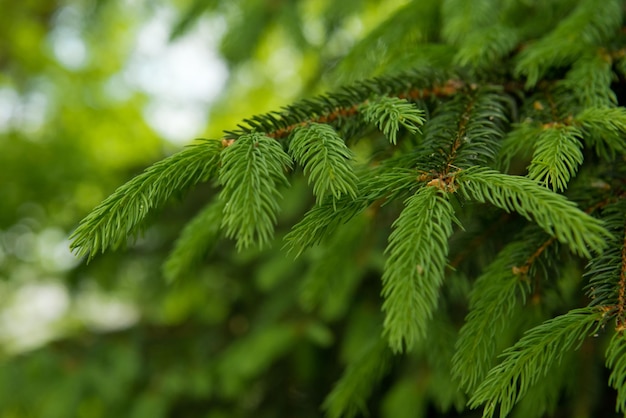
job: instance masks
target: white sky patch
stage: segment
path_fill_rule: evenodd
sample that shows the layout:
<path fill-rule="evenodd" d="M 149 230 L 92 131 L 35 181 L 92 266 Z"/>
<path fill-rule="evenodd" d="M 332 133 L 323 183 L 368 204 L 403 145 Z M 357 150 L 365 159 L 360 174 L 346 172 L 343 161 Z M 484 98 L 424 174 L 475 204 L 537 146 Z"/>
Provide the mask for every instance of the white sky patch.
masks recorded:
<path fill-rule="evenodd" d="M 188 142 L 203 132 L 207 124 L 208 106 L 219 96 L 228 76 L 227 67 L 217 54 L 217 45 L 225 29 L 225 22 L 219 18 L 201 20 L 192 30 L 174 41 L 169 41 L 170 30 L 175 19 L 171 10 L 163 8 L 139 31 L 136 48 L 126 71 L 125 78 L 130 85 L 136 86 L 147 93 L 151 99 L 144 112 L 147 122 L 160 134 L 170 141 L 181 143 Z"/>
<path fill-rule="evenodd" d="M 24 285 L 15 292 L 8 304 L 0 313 L 0 339 L 8 346 L 16 350 L 21 350 L 38 346 L 53 337 L 56 333 L 54 325 L 63 318 L 69 306 L 69 296 L 63 284 L 55 282 L 43 282 Z"/>
<path fill-rule="evenodd" d="M 82 18 L 81 13 L 75 6 L 68 6 L 60 8 L 54 18 L 55 22 L 55 26 L 49 36 L 49 40 L 55 57 L 62 65 L 71 70 L 77 70 L 81 69 L 86 65 L 88 56 L 87 52 L 87 48 L 81 34 L 81 26 Z"/>
<path fill-rule="evenodd" d="M 127 328 L 135 324 L 139 318 L 139 312 L 134 306 L 112 295 L 108 295 L 94 288 L 81 292 L 76 301 L 76 312 L 81 321 L 88 327 L 95 331 L 112 331 Z"/>
<path fill-rule="evenodd" d="M 20 96 L 15 90 L 5 87 L 0 89 L 0 133 L 8 132 L 12 129 L 18 129 L 22 132 L 29 134 L 34 134 L 43 127 L 46 121 L 49 105 L 49 101 L 46 95 L 42 92 L 38 91 L 34 91 L 22 96 Z M 32 141 L 37 140 L 37 136 L 31 135 L 27 135 L 24 137 Z"/>
<path fill-rule="evenodd" d="M 52 227 L 44 230 L 38 234 L 36 241 L 36 245 L 39 259 L 42 266 L 51 272 L 62 272 L 68 270 L 83 261 L 70 252 L 70 242 L 67 238 L 69 234 L 60 228 Z"/>
<path fill-rule="evenodd" d="M 15 110 L 15 104 L 19 101 L 19 97 L 17 93 L 12 89 L 6 88 L 0 88 L 0 132 L 8 131 L 11 126 L 11 120 L 14 114 Z"/>

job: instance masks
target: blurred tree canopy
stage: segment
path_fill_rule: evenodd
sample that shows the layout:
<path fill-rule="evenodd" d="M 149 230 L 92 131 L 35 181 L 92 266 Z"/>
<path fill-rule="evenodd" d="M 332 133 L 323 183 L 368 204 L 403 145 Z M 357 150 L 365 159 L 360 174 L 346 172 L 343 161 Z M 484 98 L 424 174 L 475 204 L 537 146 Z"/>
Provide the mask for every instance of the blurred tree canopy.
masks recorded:
<path fill-rule="evenodd" d="M 359 35 L 397 9 L 403 2 L 357 1 L 148 1 L 98 0 L 1 2 L 0 9 L 0 155 L 2 202 L 0 206 L 0 353 L 0 417 L 70 417 L 249 416 L 264 404 L 269 406 L 260 416 L 290 415 L 314 417 L 336 374 L 321 375 L 314 393 L 297 386 L 300 379 L 318 375 L 315 350 L 331 343 L 333 334 L 317 320 L 301 318 L 289 324 L 274 324 L 267 334 L 255 335 L 254 329 L 284 314 L 296 289 L 281 282 L 302 267 L 280 258 L 264 264 L 255 252 L 231 257 L 229 248 L 217 249 L 216 262 L 205 265 L 197 281 L 195 272 L 171 285 L 163 279 L 161 264 L 181 228 L 214 191 L 201 187 L 157 216 L 163 221 L 149 228 L 128 250 L 102 256 L 87 266 L 69 252 L 68 236 L 81 218 L 123 182 L 140 172 L 146 165 L 178 150 L 182 145 L 163 140 L 145 113 L 154 97 L 132 67 L 143 52 L 139 44 L 147 25 L 155 21 L 165 28 L 172 46 L 192 36 L 202 48 L 216 50 L 230 72 L 220 96 L 201 104 L 210 121 L 196 135 L 214 136 L 248 115 L 261 112 L 322 88 L 324 75 Z M 241 342 L 216 357 L 225 343 L 240 336 Z M 276 295 L 263 308 L 254 302 L 270 292 Z M 291 197 L 293 214 L 300 210 L 300 195 Z M 278 371 L 262 382 L 256 379 L 272 367 Z M 249 352 L 249 364 L 240 364 L 241 351 Z M 277 386 L 289 388 L 288 393 L 272 393 Z M 196 82 L 204 83 L 202 74 L 196 74 Z M 313 345 L 300 341 L 303 334 Z M 209 33 L 214 42 L 201 37 Z"/>
<path fill-rule="evenodd" d="M 3 198 L 0 221 L 0 417 L 333 417 L 366 415 L 387 417 L 474 416 L 497 414 L 525 417 L 607 416 L 626 409 L 622 332 L 626 278 L 622 252 L 626 115 L 623 111 L 625 69 L 622 1 L 612 0 L 600 8 L 594 0 L 417 0 L 413 1 L 333 0 L 97 0 L 0 2 L 0 184 Z M 278 220 L 244 219 L 231 206 L 243 176 L 252 183 L 260 172 L 279 182 L 293 164 L 288 187 L 263 189 L 270 198 L 256 202 L 265 209 L 282 196 Z M 117 212 L 129 215 L 109 237 L 80 227 L 76 246 L 91 262 L 70 254 L 68 237 L 95 206 L 122 189 Z M 210 167 L 236 167 L 215 181 L 189 185 L 175 176 L 198 164 L 197 149 Z M 414 289 L 389 285 L 426 271 L 440 281 L 422 291 L 436 300 L 402 305 Z M 144 195 L 117 186 L 165 171 L 160 184 L 175 183 L 173 197 L 132 182 Z M 149 61 L 183 45 L 191 45 L 191 54 L 172 55 L 184 82 L 161 69 L 169 63 Z M 236 158 L 246 144 L 278 159 L 260 168 Z M 198 141 L 183 150 L 177 130 L 220 141 Z M 325 149 L 310 138 L 322 138 L 333 153 L 316 166 Z M 412 329 L 414 315 L 430 318 Z M 143 231 L 131 224 L 146 217 Z M 286 139 L 281 148 L 269 137 Z M 436 238 L 425 242 L 417 231 Z"/>

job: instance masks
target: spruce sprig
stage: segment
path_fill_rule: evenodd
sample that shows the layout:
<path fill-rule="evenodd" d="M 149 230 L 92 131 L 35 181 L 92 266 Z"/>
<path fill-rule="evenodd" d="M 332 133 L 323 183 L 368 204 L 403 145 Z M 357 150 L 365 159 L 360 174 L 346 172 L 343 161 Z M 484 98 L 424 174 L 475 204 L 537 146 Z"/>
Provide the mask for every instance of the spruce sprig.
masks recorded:
<path fill-rule="evenodd" d="M 624 311 L 626 306 L 619 306 L 625 302 L 620 300 L 620 293 L 623 293 L 621 278 L 626 276 L 624 254 L 626 227 L 626 199 L 622 198 L 605 206 L 602 211 L 604 221 L 611 235 L 607 240 L 607 249 L 601 254 L 591 260 L 584 275 L 588 278 L 587 293 L 591 300 L 590 306 L 602 306 L 614 315 Z M 618 322 L 626 319 L 618 317 Z"/>
<path fill-rule="evenodd" d="M 329 418 L 351 418 L 360 413 L 367 413 L 367 400 L 376 383 L 380 380 L 391 366 L 391 357 L 388 348 L 380 340 L 368 342 L 351 361 L 341 377 L 324 401 L 323 406 L 327 413 Z"/>
<path fill-rule="evenodd" d="M 528 282 L 524 278 L 514 272 L 513 268 L 517 265 L 521 265 L 527 256 L 530 248 L 534 251 L 533 240 L 529 241 L 515 241 L 503 249 L 477 280 L 470 295 L 470 308 L 464 324 L 461 328 L 456 344 L 456 351 L 452 361 L 453 365 L 452 373 L 466 390 L 471 393 L 484 378 L 495 362 L 498 336 L 504 331 L 510 322 L 516 306 L 524 302 L 529 290 Z"/>
<path fill-rule="evenodd" d="M 451 160 L 449 163 L 461 168 L 483 165 L 489 165 L 494 162 L 502 143 L 514 105 L 503 89 L 497 86 L 484 86 L 475 89 L 471 100 L 466 106 L 466 110 L 459 121 Z"/>
<path fill-rule="evenodd" d="M 238 249 L 247 248 L 254 244 L 261 246 L 268 244 L 273 237 L 274 226 L 279 208 L 278 200 L 281 196 L 278 187 L 289 185 L 284 171 L 292 166 L 292 160 L 277 141 L 259 133 L 244 134 L 222 152 L 219 180 L 223 187 L 219 197 L 225 202 L 222 224 L 228 237 L 236 238 Z"/>
<path fill-rule="evenodd" d="M 149 213 L 163 204 L 173 195 L 179 194 L 198 183 L 205 182 L 217 175 L 219 158 L 224 145 L 219 141 L 209 140 L 195 145 L 156 163 L 148 168 L 141 174 L 120 187 L 84 218 L 70 237 L 72 241 L 71 248 L 77 255 L 92 258 L 99 252 L 103 252 L 110 248 L 117 248 L 124 244 L 129 236 L 136 234 Z"/>
<path fill-rule="evenodd" d="M 284 238 L 288 250 L 298 256 L 306 249 L 319 243 L 326 237 L 333 233 L 339 226 L 367 208 L 373 202 L 380 199 L 394 200 L 408 196 L 418 188 L 416 180 L 418 174 L 416 170 L 396 166 L 392 164 L 383 164 L 380 166 L 358 173 L 359 181 L 357 187 L 357 200 L 345 195 L 335 202 L 328 200 L 314 206 L 303 217 Z"/>
<path fill-rule="evenodd" d="M 425 336 L 428 323 L 437 305 L 439 288 L 443 281 L 446 258 L 448 250 L 448 239 L 452 232 L 452 224 L 455 220 L 454 210 L 447 197 L 437 188 L 427 186 L 421 188 L 405 202 L 405 207 L 393 225 L 393 231 L 389 237 L 389 243 L 386 251 L 387 257 L 383 277 L 383 310 L 386 314 L 384 324 L 384 333 L 393 351 L 398 352 L 411 349 L 416 342 Z"/>
<path fill-rule="evenodd" d="M 524 123 L 518 123 L 512 124 L 511 130 L 507 133 L 502 142 L 497 158 L 500 168 L 506 172 L 510 169 L 511 164 L 514 160 L 521 159 L 522 161 L 529 160 L 533 154 L 536 141 L 542 131 L 542 127 L 535 123 L 528 122 Z"/>
<path fill-rule="evenodd" d="M 592 308 L 581 308 L 572 310 L 565 314 L 551 319 L 530 330 L 513 346 L 505 350 L 502 355 L 503 361 L 491 370 L 485 379 L 474 393 L 468 404 L 472 409 L 484 404 L 483 418 L 490 418 L 494 416 L 499 404 L 500 418 L 505 418 L 526 392 L 544 376 L 549 373 L 552 367 L 559 363 L 567 351 L 579 348 L 584 339 L 595 334 L 601 326 L 602 313 Z"/>
<path fill-rule="evenodd" d="M 303 166 L 305 172 L 309 177 L 309 183 L 313 183 L 313 192 L 319 205 L 325 198 L 330 197 L 334 203 L 344 195 L 350 196 L 353 200 L 356 196 L 357 178 L 353 168 L 354 153 L 347 147 L 344 141 L 331 126 L 325 124 L 314 123 L 296 129 L 293 134 L 289 143 L 289 152 L 297 163 Z"/>
<path fill-rule="evenodd" d="M 172 250 L 163 264 L 163 273 L 166 279 L 170 281 L 180 278 L 185 274 L 191 271 L 215 245 L 221 234 L 221 225 L 222 215 L 224 208 L 224 202 L 220 200 L 215 200 L 208 204 L 192 219 L 187 223 L 177 239 Z"/>
<path fill-rule="evenodd" d="M 528 219 L 535 222 L 550 235 L 555 237 L 561 242 L 569 245 L 573 252 L 590 259 L 593 253 L 600 253 L 606 246 L 606 240 L 610 235 L 600 221 L 588 215 L 576 207 L 574 203 L 562 196 L 540 186 L 532 180 L 524 177 L 506 175 L 490 169 L 477 167 L 459 172 L 457 176 L 457 181 L 459 192 L 468 199 L 491 203 L 498 207 L 507 211 L 514 211 Z"/>
<path fill-rule="evenodd" d="M 566 66 L 585 56 L 587 50 L 608 39 L 618 31 L 622 21 L 622 3 L 618 0 L 606 0 L 600 8 L 595 0 L 581 0 L 570 14 L 564 19 L 549 33 L 537 41 L 531 44 L 518 55 L 515 71 L 518 75 L 526 77 L 526 86 L 530 88 L 535 86 L 539 80 L 550 68 Z"/>
<path fill-rule="evenodd" d="M 518 45 L 521 39 L 521 35 L 519 30 L 510 26 L 499 23 L 496 24 L 483 26 L 469 34 L 464 34 L 458 51 L 455 56 L 455 61 L 458 65 L 470 67 L 476 72 L 488 68 L 493 65 L 496 65 Z"/>
<path fill-rule="evenodd" d="M 299 101 L 291 105 L 285 106 L 281 110 L 253 116 L 239 124 L 237 130 L 225 132 L 225 138 L 235 140 L 245 134 L 255 132 L 262 132 L 270 137 L 278 139 L 288 137 L 295 129 L 313 123 L 321 123 L 330 125 L 338 129 L 352 120 L 359 114 L 359 109 L 372 98 L 381 98 L 386 96 L 409 100 L 423 100 L 439 97 L 449 97 L 464 89 L 466 84 L 454 74 L 431 68 L 423 68 L 415 70 L 405 71 L 399 73 L 363 80 L 316 97 Z"/>
<path fill-rule="evenodd" d="M 617 98 L 611 87 L 614 77 L 612 69 L 612 59 L 606 51 L 598 50 L 583 55 L 573 64 L 571 69 L 567 73 L 565 79 L 557 83 L 558 88 L 563 88 L 576 99 L 576 105 L 583 109 L 596 108 L 613 108 L 617 103 Z"/>
<path fill-rule="evenodd" d="M 397 141 L 397 134 L 401 125 L 405 128 L 412 134 L 419 132 L 419 126 L 423 125 L 425 121 L 424 116 L 424 111 L 417 108 L 406 100 L 395 97 L 388 97 L 384 96 L 368 102 L 362 106 L 361 111 L 366 122 L 375 124 L 384 134 L 389 140 L 391 144 L 395 145 Z"/>
<path fill-rule="evenodd" d="M 571 178 L 575 176 L 577 169 L 583 163 L 582 144 L 580 140 L 582 133 L 577 127 L 560 124 L 552 124 L 542 130 L 535 143 L 535 150 L 528 171 L 529 178 L 536 180 L 558 192 L 564 191 Z"/>
<path fill-rule="evenodd" d="M 609 378 L 609 384 L 617 390 L 616 412 L 622 413 L 626 413 L 626 337 L 623 330 L 615 332 L 608 345 L 606 352 L 606 365 L 611 371 Z"/>
<path fill-rule="evenodd" d="M 594 148 L 598 155 L 608 160 L 612 160 L 618 155 L 626 154 L 626 141 L 623 139 L 626 134 L 626 108 L 622 107 L 609 108 L 605 107 L 589 107 L 579 113 L 574 119 L 574 123 L 578 124 L 585 134 L 583 137 L 588 144 Z"/>

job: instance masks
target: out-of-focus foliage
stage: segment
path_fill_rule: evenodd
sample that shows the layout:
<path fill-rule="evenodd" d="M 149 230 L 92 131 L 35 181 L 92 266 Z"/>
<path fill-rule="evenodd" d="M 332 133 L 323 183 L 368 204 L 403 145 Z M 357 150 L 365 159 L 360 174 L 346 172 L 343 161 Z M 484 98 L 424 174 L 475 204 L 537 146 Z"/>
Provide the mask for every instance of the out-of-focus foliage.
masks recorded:
<path fill-rule="evenodd" d="M 493 415 L 609 417 L 616 406 L 624 411 L 625 252 L 623 248 L 624 224 L 625 44 L 621 1 L 569 0 L 413 0 L 205 0 L 89 0 L 0 2 L 0 191 L 0 303 L 0 417 L 300 417 L 369 415 L 388 417 L 465 416 Z M 159 138 L 149 116 L 153 92 L 135 77 L 143 56 L 138 44 L 163 36 L 176 43 L 201 33 L 195 52 L 217 49 L 230 74 L 221 96 L 202 109 L 210 118 L 203 140 L 168 158 L 175 147 Z M 68 253 L 70 231 L 76 252 L 91 257 L 89 265 Z M 331 93 L 282 107 L 326 89 Z M 216 75 L 198 67 L 198 81 Z M 140 65 L 142 78 L 156 77 Z M 157 31 L 144 31 L 155 21 Z"/>
<path fill-rule="evenodd" d="M 230 246 L 214 249 L 214 261 L 192 272 L 171 267 L 163 273 L 161 263 L 184 224 L 214 192 L 201 186 L 180 203 L 168 206 L 162 214 L 167 220 L 149 228 L 129 249 L 96 258 L 87 266 L 69 252 L 68 236 L 78 221 L 117 187 L 150 163 L 175 151 L 175 146 L 159 138 L 144 116 L 152 96 L 130 70 L 138 55 L 138 38 L 149 23 L 165 15 L 173 44 L 195 34 L 194 27 L 205 24 L 221 41 L 219 49 L 231 72 L 223 97 L 215 105 L 207 131 L 216 133 L 246 116 L 293 99 L 306 90 L 317 89 L 317 81 L 358 35 L 400 6 L 400 2 L 356 1 L 344 2 L 292 1 L 278 2 L 232 1 L 106 1 L 96 0 L 15 2 L 0 0 L 0 192 L 0 354 L 0 417 L 215 416 L 316 416 L 328 389 L 337 377 L 334 367 L 319 374 L 319 361 L 335 338 L 330 328 L 307 313 L 294 313 L 299 287 L 286 279 L 302 274 L 303 262 L 274 256 L 280 247 L 236 255 Z M 292 209 L 280 212 L 284 221 L 300 213 L 308 195 L 305 180 L 294 193 L 285 196 Z M 344 304 L 334 300 L 332 310 L 337 313 Z M 177 281 L 167 285 L 164 275 Z M 270 303 L 255 303 L 270 296 Z"/>

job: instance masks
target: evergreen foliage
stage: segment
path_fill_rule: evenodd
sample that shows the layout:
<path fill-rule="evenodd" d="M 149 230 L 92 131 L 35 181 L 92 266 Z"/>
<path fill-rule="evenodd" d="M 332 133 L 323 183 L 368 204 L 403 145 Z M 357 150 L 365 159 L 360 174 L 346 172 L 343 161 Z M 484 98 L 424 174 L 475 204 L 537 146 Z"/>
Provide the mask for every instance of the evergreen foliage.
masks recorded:
<path fill-rule="evenodd" d="M 419 132 L 418 126 L 424 124 L 423 112 L 413 106 L 405 100 L 391 97 L 381 97 L 378 101 L 365 104 L 362 110 L 364 117 L 367 122 L 377 124 L 378 128 L 382 131 L 392 144 L 395 145 L 397 141 L 397 133 L 401 125 L 413 134 Z"/>
<path fill-rule="evenodd" d="M 277 142 L 267 136 L 257 133 L 243 134 L 239 140 L 228 146 L 221 154 L 221 165 L 219 171 L 219 181 L 223 186 L 220 197 L 224 202 L 223 220 L 222 224 L 228 237 L 233 237 L 237 239 L 238 248 L 246 248 L 254 244 L 265 245 L 271 240 L 277 212 L 279 208 L 278 199 L 280 197 L 279 186 L 289 184 L 284 174 L 285 168 L 291 166 L 291 159 Z"/>
<path fill-rule="evenodd" d="M 274 278 L 270 280 L 253 330 L 222 350 L 217 368 L 226 398 L 232 398 L 292 348 L 302 355 L 338 343 L 347 367 L 322 404 L 329 417 L 354 417 L 380 402 L 383 411 L 399 411 L 398 404 L 413 402 L 417 416 L 426 416 L 428 407 L 446 411 L 481 408 L 483 417 L 548 416 L 559 406 L 573 414 L 562 397 L 580 391 L 567 371 L 580 362 L 580 346 L 601 347 L 608 341 L 604 360 L 584 359 L 611 369 L 607 384 L 617 391 L 616 412 L 626 414 L 626 368 L 624 334 L 626 330 L 626 148 L 624 7 L 621 1 L 559 0 L 540 2 L 479 0 L 414 1 L 406 4 L 351 49 L 337 69 L 336 78 L 345 82 L 352 68 L 359 79 L 343 87 L 246 120 L 219 139 L 202 142 L 152 166 L 112 194 L 83 220 L 72 236 L 74 252 L 90 259 L 97 253 L 122 245 L 126 237 L 137 233 L 149 214 L 171 197 L 205 181 L 220 193 L 186 226 L 163 268 L 168 279 L 192 274 L 193 268 L 211 260 L 206 252 L 233 239 L 244 260 L 276 256 Z M 280 239 L 292 257 L 288 261 L 268 249 Z M 243 31 L 238 43 L 251 44 L 254 30 Z M 426 383 L 413 392 L 409 383 L 416 375 Z M 312 193 L 297 186 L 302 174 L 312 187 Z M 243 20 L 262 19 L 251 6 Z M 238 60 L 237 49 L 225 49 L 233 63 Z M 598 398 L 590 409 L 600 411 L 604 398 Z M 365 55 L 365 51 L 382 51 L 380 59 Z M 300 203 L 290 210 L 285 194 Z M 388 391 L 379 381 L 398 382 Z M 189 15 L 179 25 L 178 32 L 188 25 Z M 594 416 L 585 409 L 580 416 Z"/>
<path fill-rule="evenodd" d="M 72 235 L 72 248 L 79 255 L 89 254 L 90 258 L 100 251 L 104 251 L 109 248 L 117 248 L 125 243 L 128 236 L 136 234 L 150 211 L 159 207 L 173 195 L 181 193 L 196 184 L 210 180 L 218 173 L 221 145 L 219 141 L 205 141 L 170 157 L 150 167 L 143 173 L 119 188 L 86 217 Z"/>
<path fill-rule="evenodd" d="M 289 152 L 297 163 L 302 166 L 309 177 L 309 182 L 314 184 L 313 191 L 319 204 L 329 194 L 333 200 L 339 199 L 342 195 L 356 196 L 356 184 L 357 178 L 350 163 L 353 158 L 352 153 L 345 143 L 329 125 L 315 123 L 308 126 L 296 129 L 289 144 Z"/>
<path fill-rule="evenodd" d="M 587 308 L 581 308 L 549 320 L 530 330 L 513 346 L 505 350 L 502 354 L 503 361 L 491 370 L 486 378 L 476 390 L 468 405 L 472 406 L 485 405 L 483 416 L 490 417 L 494 416 L 498 407 L 500 411 L 499 416 L 506 417 L 518 400 L 526 394 L 527 390 L 550 372 L 552 367 L 560 362 L 568 350 L 575 350 L 581 345 L 584 339 L 595 334 L 600 326 L 601 313 Z"/>
<path fill-rule="evenodd" d="M 454 214 L 453 208 L 436 187 L 423 187 L 405 202 L 405 207 L 393 225 L 394 229 L 389 238 L 389 245 L 386 251 L 388 256 L 384 271 L 382 296 L 385 300 L 383 306 L 386 316 L 384 325 L 385 333 L 393 350 L 397 352 L 412 348 L 415 342 L 426 335 L 426 328 L 438 301 L 438 290 L 443 281 L 445 264 L 448 248 L 447 241 L 452 232 L 452 225 Z"/>

